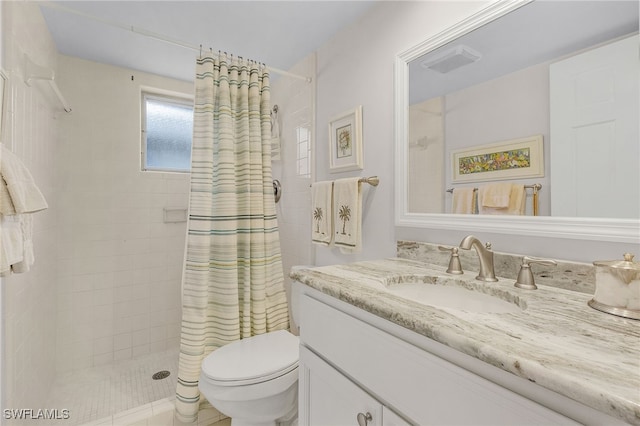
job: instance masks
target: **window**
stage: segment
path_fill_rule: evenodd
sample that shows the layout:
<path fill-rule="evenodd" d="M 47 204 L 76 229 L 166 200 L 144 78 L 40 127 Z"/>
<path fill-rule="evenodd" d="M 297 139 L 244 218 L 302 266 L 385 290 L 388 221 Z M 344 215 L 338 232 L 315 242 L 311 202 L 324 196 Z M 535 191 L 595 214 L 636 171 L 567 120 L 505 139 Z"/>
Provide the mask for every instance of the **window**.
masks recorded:
<path fill-rule="evenodd" d="M 297 154 L 297 176 L 309 178 L 311 173 L 310 169 L 311 147 L 311 133 L 308 127 L 296 127 L 297 147 L 298 147 Z"/>
<path fill-rule="evenodd" d="M 189 99 L 151 93 L 143 91 L 142 98 L 142 169 L 146 171 L 163 171 L 186 172 L 190 171 L 193 120 L 193 101 Z"/>

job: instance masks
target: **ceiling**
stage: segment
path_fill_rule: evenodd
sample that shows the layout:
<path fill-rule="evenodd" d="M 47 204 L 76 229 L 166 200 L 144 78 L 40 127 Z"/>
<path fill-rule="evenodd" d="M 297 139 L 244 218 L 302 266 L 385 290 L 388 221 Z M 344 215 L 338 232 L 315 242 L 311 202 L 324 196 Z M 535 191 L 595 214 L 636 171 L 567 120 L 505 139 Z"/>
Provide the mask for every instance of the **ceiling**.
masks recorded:
<path fill-rule="evenodd" d="M 608 0 L 601 1 L 588 0 L 584 1 L 537 1 L 525 5 L 506 15 L 412 61 L 410 65 L 410 105 L 449 93 L 572 53 L 630 33 L 638 32 L 640 2 L 625 0 L 618 1 Z M 424 67 L 422 63 L 462 45 L 482 55 L 480 60 L 445 73 L 441 73 Z"/>
<path fill-rule="evenodd" d="M 56 1 L 42 2 L 40 7 L 59 53 L 66 55 L 189 81 L 193 80 L 195 60 L 200 44 L 204 50 L 223 51 L 262 62 L 272 67 L 287 70 L 314 51 L 343 28 L 358 20 L 375 4 L 375 0 L 343 1 L 235 1 Z M 142 31 L 197 48 L 194 50 L 141 35 Z"/>

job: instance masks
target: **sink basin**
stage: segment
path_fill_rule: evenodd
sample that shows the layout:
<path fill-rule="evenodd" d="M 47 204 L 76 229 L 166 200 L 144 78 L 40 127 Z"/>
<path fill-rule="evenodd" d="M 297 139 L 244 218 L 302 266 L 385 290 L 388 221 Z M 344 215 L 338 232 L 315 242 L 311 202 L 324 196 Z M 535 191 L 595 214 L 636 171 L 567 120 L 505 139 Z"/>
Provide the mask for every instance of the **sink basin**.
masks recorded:
<path fill-rule="evenodd" d="M 516 300 L 511 301 L 501 298 L 499 294 L 494 295 L 468 289 L 452 283 L 438 284 L 440 278 L 434 277 L 418 277 L 413 276 L 400 279 L 396 277 L 385 282 L 385 291 L 396 296 L 425 305 L 445 310 L 453 310 L 477 313 L 517 313 L 522 312 L 522 308 L 518 305 Z"/>

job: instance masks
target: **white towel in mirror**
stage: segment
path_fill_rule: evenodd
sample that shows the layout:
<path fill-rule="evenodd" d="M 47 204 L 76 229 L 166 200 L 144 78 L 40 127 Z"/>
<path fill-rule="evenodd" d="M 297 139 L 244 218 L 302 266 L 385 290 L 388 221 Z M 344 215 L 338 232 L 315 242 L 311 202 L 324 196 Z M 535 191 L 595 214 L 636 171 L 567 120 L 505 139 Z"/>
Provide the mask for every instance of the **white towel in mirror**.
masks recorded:
<path fill-rule="evenodd" d="M 455 214 L 475 214 L 477 211 L 477 192 L 475 188 L 471 187 L 463 187 L 461 188 L 454 188 L 452 195 L 452 208 L 451 212 Z"/>
<path fill-rule="evenodd" d="M 526 192 L 523 184 L 501 183 L 503 184 L 491 184 L 480 187 L 478 191 L 478 209 L 480 214 L 497 215 L 524 215 L 525 211 Z"/>

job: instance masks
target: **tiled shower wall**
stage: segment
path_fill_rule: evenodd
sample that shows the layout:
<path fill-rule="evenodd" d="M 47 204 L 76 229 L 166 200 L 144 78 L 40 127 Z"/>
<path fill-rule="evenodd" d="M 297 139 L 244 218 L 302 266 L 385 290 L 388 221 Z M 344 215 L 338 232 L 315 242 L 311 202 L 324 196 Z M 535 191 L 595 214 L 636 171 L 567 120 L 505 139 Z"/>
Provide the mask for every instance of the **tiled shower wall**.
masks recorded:
<path fill-rule="evenodd" d="M 142 172 L 140 164 L 141 139 L 140 112 L 141 87 L 149 87 L 189 94 L 194 90 L 192 83 L 172 80 L 134 71 L 60 55 L 58 59 L 60 88 L 73 108 L 73 113 L 60 119 L 60 138 L 58 178 L 61 190 L 59 224 L 59 283 L 57 291 L 57 371 L 61 372 L 105 364 L 179 346 L 181 275 L 187 222 L 164 223 L 163 208 L 188 209 L 189 174 Z"/>
<path fill-rule="evenodd" d="M 35 81 L 31 86 L 25 85 L 24 58 L 25 53 L 37 64 L 56 70 L 56 50 L 36 3 L 28 2 L 1 2 L 3 55 L 2 66 L 8 77 L 7 97 L 2 142 L 19 157 L 28 168 L 49 204 L 49 209 L 34 214 L 34 227 L 33 238 L 35 263 L 28 273 L 10 275 L 1 279 L 2 303 L 2 317 L 4 344 L 2 356 L 3 408 L 42 407 L 55 375 L 55 305 L 57 278 L 56 249 L 56 222 L 59 210 L 58 193 L 55 183 L 56 160 L 58 155 L 57 123 L 64 112 L 45 81 Z"/>
<path fill-rule="evenodd" d="M 281 142 L 280 159 L 273 161 L 273 176 L 282 182 L 282 198 L 276 206 L 277 210 L 286 287 L 288 292 L 290 288 L 288 273 L 293 265 L 310 265 L 312 261 L 311 226 L 311 212 L 310 187 L 312 180 L 312 137 L 315 133 L 314 122 L 315 78 L 311 83 L 286 76 L 278 76 L 272 84 L 271 104 L 278 105 L 278 114 L 281 133 Z M 293 73 L 306 76 L 315 76 L 315 53 L 300 62 L 289 71 Z"/>

